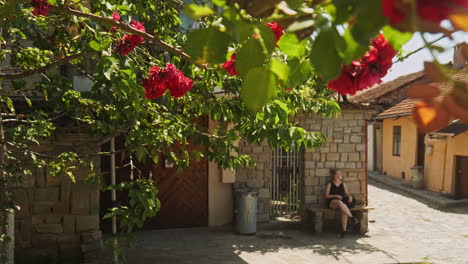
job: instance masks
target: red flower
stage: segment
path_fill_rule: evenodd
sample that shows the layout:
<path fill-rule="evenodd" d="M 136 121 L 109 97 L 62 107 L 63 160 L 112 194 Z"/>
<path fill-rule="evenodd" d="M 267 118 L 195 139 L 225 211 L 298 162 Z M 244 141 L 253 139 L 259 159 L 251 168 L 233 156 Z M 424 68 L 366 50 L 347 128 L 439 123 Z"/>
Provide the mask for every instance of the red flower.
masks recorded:
<path fill-rule="evenodd" d="M 119 39 L 119 43 L 116 48 L 116 51 L 122 55 L 126 56 L 127 55 L 134 50 L 135 47 L 140 44 L 144 42 L 144 38 L 140 36 L 136 35 L 125 35 L 120 41 Z M 145 32 L 145 29 L 142 23 L 131 21 L 131 26 L 141 31 Z"/>
<path fill-rule="evenodd" d="M 275 38 L 275 42 L 278 42 L 279 40 L 284 34 L 283 28 L 277 23 L 275 22 L 271 22 L 273 23 L 265 23 L 266 26 L 270 27 L 274 34 Z"/>
<path fill-rule="evenodd" d="M 49 13 L 50 5 L 47 0 L 32 0 L 30 4 L 35 9 L 31 12 L 36 16 L 42 15 L 45 16 Z"/>
<path fill-rule="evenodd" d="M 145 79 L 142 83 L 145 89 L 145 94 L 146 98 L 151 99 L 156 99 L 162 96 L 166 90 L 167 89 L 163 78 L 163 71 L 161 71 L 161 69 L 156 66 L 150 68 L 150 75 L 148 79 Z"/>
<path fill-rule="evenodd" d="M 230 60 L 223 63 L 222 66 L 227 72 L 230 75 L 238 76 L 238 73 L 235 67 L 236 55 L 238 54 L 234 53 L 233 53 L 230 58 Z"/>
<path fill-rule="evenodd" d="M 130 35 L 131 42 L 135 45 L 135 46 L 140 44 L 144 42 L 144 37 L 143 37 L 136 35 Z M 140 31 L 145 32 L 146 32 L 144 27 L 143 24 L 143 23 L 132 21 L 131 22 L 131 26 Z"/>
<path fill-rule="evenodd" d="M 183 75 L 183 73 L 176 68 L 173 64 L 167 64 L 166 67 L 166 73 L 165 80 L 167 89 L 169 89 L 170 93 L 170 95 L 176 98 L 182 97 L 183 96 L 191 89 L 193 85 L 193 81 L 189 78 Z"/>
<path fill-rule="evenodd" d="M 112 15 L 113 20 L 116 21 L 120 21 L 121 18 L 117 11 L 114 11 Z"/>
<path fill-rule="evenodd" d="M 434 22 L 438 24 L 443 20 L 448 18 L 448 16 L 456 10 L 461 9 L 468 9 L 468 1 L 464 0 L 415 0 L 416 2 L 418 14 L 421 19 L 430 21 Z M 404 22 L 409 19 L 409 17 L 411 14 L 411 6 L 410 2 L 402 0 L 382 0 L 382 10 L 384 15 L 389 18 L 391 24 L 396 24 Z"/>
<path fill-rule="evenodd" d="M 373 47 L 358 61 L 354 61 L 349 65 L 342 66 L 342 71 L 339 77 L 333 80 L 328 83 L 328 88 L 340 93 L 353 95 L 358 91 L 363 90 L 374 85 L 374 84 L 382 82 L 381 78 L 385 76 L 392 65 L 392 59 L 397 53 L 381 33 L 377 38 L 373 39 L 371 43 Z"/>
<path fill-rule="evenodd" d="M 187 77 L 172 64 L 167 64 L 165 69 L 161 69 L 155 66 L 151 68 L 149 78 L 144 80 L 142 83 L 145 89 L 145 94 L 146 98 L 151 99 L 156 99 L 162 96 L 166 90 L 170 90 L 170 95 L 177 98 L 184 96 L 193 86 L 193 81 Z"/>
<path fill-rule="evenodd" d="M 136 45 L 134 43 L 130 35 L 125 35 L 119 42 L 115 50 L 120 54 L 124 56 L 126 56 L 131 52 L 133 51 Z"/>
<path fill-rule="evenodd" d="M 119 22 L 121 18 L 117 11 L 114 11 L 112 15 L 113 20 L 118 22 L 118 20 Z M 110 31 L 113 32 L 118 29 L 117 28 L 116 26 L 115 26 L 113 26 Z"/>

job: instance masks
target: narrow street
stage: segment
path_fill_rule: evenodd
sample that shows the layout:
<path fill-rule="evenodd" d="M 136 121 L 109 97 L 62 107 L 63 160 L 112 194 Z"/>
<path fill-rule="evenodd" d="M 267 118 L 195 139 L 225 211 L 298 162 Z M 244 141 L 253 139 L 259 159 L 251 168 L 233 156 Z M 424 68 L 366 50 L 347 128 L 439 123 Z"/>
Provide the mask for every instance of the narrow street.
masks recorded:
<path fill-rule="evenodd" d="M 364 237 L 350 235 L 343 239 L 337 239 L 334 234 L 312 235 L 296 229 L 264 229 L 260 226 L 256 236 L 241 236 L 233 234 L 229 227 L 219 228 L 201 228 L 146 231 L 137 233 L 139 241 L 135 247 L 128 251 L 129 263 L 282 263 L 360 263 L 426 263 L 457 264 L 468 263 L 468 207 L 443 211 L 433 208 L 422 202 L 406 196 L 379 184 L 370 182 L 369 193 L 370 206 L 376 209 L 370 213 L 370 232 Z"/>

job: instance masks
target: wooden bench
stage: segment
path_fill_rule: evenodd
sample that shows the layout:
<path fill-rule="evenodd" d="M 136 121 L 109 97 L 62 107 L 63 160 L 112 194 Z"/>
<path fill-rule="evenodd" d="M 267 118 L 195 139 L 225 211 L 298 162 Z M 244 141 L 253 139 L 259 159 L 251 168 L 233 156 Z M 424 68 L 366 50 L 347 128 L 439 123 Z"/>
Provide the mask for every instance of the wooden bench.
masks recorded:
<path fill-rule="evenodd" d="M 312 207 L 306 209 L 308 216 L 306 221 L 308 226 L 312 228 L 315 233 L 323 233 L 324 222 L 328 219 L 323 218 L 326 213 L 333 213 L 338 214 L 340 210 L 321 207 Z M 359 225 L 355 231 L 358 233 L 363 235 L 368 232 L 368 211 L 375 209 L 365 206 L 359 206 L 349 209 L 354 216 L 359 219 Z M 340 224 L 337 228 L 341 227 L 341 221 Z"/>

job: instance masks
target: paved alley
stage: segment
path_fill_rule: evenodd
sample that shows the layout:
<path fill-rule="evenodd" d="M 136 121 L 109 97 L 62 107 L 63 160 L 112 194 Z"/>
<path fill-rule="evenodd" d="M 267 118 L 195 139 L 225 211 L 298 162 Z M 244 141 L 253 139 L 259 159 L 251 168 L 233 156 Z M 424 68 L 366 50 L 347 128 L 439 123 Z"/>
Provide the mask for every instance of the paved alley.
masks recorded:
<path fill-rule="evenodd" d="M 135 247 L 128 251 L 129 263 L 266 263 L 292 263 L 296 264 L 315 263 L 373 263 L 426 263 L 457 264 L 468 263 L 468 207 L 443 211 L 433 208 L 427 204 L 379 184 L 370 182 L 369 187 L 369 206 L 376 208 L 370 214 L 369 233 L 363 237 L 351 235 L 343 239 L 337 239 L 333 233 L 315 235 L 296 229 L 265 229 L 260 227 L 256 236 L 241 236 L 232 233 L 230 227 L 216 228 L 202 228 L 142 231 L 137 234 L 139 241 Z"/>

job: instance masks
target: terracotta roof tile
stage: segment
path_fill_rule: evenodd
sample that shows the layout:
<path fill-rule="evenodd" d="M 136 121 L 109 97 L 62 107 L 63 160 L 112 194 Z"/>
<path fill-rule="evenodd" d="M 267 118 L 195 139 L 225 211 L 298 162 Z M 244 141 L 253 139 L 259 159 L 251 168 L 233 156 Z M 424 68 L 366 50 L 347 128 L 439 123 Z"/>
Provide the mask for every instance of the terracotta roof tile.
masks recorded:
<path fill-rule="evenodd" d="M 374 102 L 379 98 L 384 97 L 385 95 L 402 87 L 408 86 L 414 82 L 419 80 L 423 81 L 424 73 L 423 71 L 408 74 L 397 78 L 391 81 L 378 85 L 376 85 L 348 99 L 353 102 L 366 103 L 370 103 Z"/>
<path fill-rule="evenodd" d="M 399 103 L 389 108 L 383 112 L 377 115 L 378 118 L 383 118 L 391 116 L 400 116 L 411 115 L 414 104 L 422 100 L 418 99 L 406 98 Z M 430 85 L 435 86 L 441 91 L 440 95 L 433 100 L 437 101 L 442 101 L 445 95 L 451 92 L 452 88 L 451 84 L 445 83 L 430 83 Z M 463 82 L 468 83 L 468 72 L 459 72 L 455 73 L 449 73 L 450 79 Z"/>
<path fill-rule="evenodd" d="M 407 98 L 402 101 L 394 106 L 377 115 L 377 118 L 384 118 L 394 116 L 401 116 L 410 115 L 413 107 L 416 102 L 421 101 L 418 99 Z"/>

